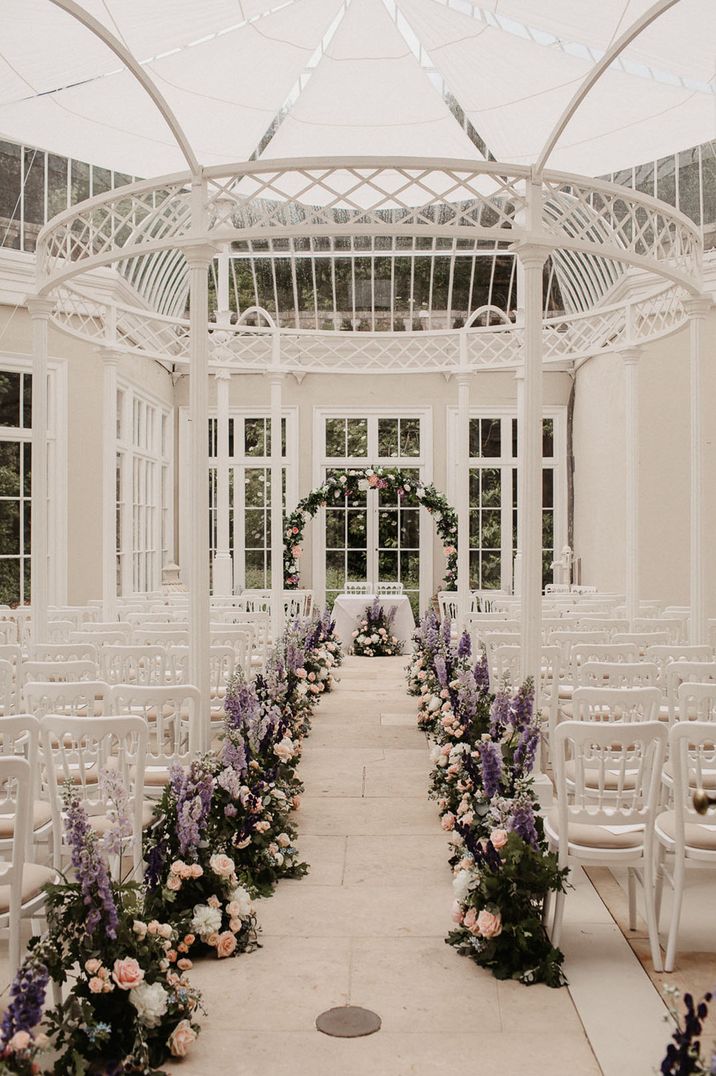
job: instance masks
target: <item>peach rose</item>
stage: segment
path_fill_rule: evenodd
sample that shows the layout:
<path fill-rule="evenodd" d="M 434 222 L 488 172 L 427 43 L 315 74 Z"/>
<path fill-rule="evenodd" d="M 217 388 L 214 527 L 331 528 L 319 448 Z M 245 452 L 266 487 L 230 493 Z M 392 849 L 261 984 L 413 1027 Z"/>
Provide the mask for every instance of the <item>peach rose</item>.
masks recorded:
<path fill-rule="evenodd" d="M 446 831 L 450 831 L 454 829 L 455 821 L 455 817 L 452 812 L 448 812 L 441 818 L 441 827 Z"/>
<path fill-rule="evenodd" d="M 229 877 L 235 872 L 235 865 L 232 859 L 228 856 L 224 854 L 216 854 L 211 856 L 209 864 L 213 872 L 220 877 Z"/>
<path fill-rule="evenodd" d="M 291 842 L 289 836 L 285 833 L 280 833 L 277 838 L 277 843 L 280 847 L 285 848 L 289 846 Z"/>
<path fill-rule="evenodd" d="M 217 947 L 219 940 L 219 936 L 218 932 L 211 932 L 206 938 L 206 944 L 212 947 Z"/>
<path fill-rule="evenodd" d="M 187 958 L 183 958 L 178 961 L 177 965 L 180 970 L 185 971 L 190 970 L 193 966 L 193 962 Z"/>
<path fill-rule="evenodd" d="M 495 913 L 490 912 L 485 908 L 478 914 L 476 926 L 478 933 L 485 938 L 494 938 L 500 935 L 502 931 L 501 916 L 499 912 Z"/>
<path fill-rule="evenodd" d="M 166 885 L 167 889 L 175 892 L 180 890 L 182 883 L 182 879 L 178 875 L 170 873 Z"/>
<path fill-rule="evenodd" d="M 191 933 L 187 933 L 184 938 L 184 943 L 187 947 L 191 947 L 195 941 L 195 935 Z"/>
<path fill-rule="evenodd" d="M 234 935 L 231 931 L 225 931 L 219 935 L 216 946 L 217 956 L 220 958 L 231 956 L 236 949 L 237 945 L 236 939 Z"/>
<path fill-rule="evenodd" d="M 139 940 L 143 940 L 146 936 L 147 932 L 147 925 L 143 921 L 135 920 L 133 923 L 133 932 L 138 936 Z"/>
<path fill-rule="evenodd" d="M 220 902 L 217 896 L 212 894 L 207 901 L 207 905 L 212 908 L 217 909 L 220 907 Z"/>
<path fill-rule="evenodd" d="M 193 864 L 190 869 L 190 877 L 196 879 L 203 875 L 203 868 L 198 864 Z"/>
<path fill-rule="evenodd" d="M 494 848 L 498 850 L 504 847 L 507 842 L 508 836 L 507 832 L 503 829 L 497 828 L 490 833 L 490 840 Z"/>
<path fill-rule="evenodd" d="M 242 925 L 242 920 L 237 917 L 232 917 L 229 922 L 229 929 L 235 934 L 240 932 Z"/>
<path fill-rule="evenodd" d="M 89 988 L 92 993 L 98 994 L 103 992 L 104 988 L 104 981 L 100 978 L 94 975 L 89 981 Z"/>
<path fill-rule="evenodd" d="M 477 913 L 475 907 L 470 907 L 464 916 L 463 924 L 470 932 L 475 933 L 476 929 Z"/>
<path fill-rule="evenodd" d="M 171 1055 L 175 1057 L 185 1057 L 198 1036 L 188 1020 L 182 1020 L 176 1026 L 169 1037 L 168 1044 Z"/>
<path fill-rule="evenodd" d="M 463 923 L 463 919 L 464 917 L 461 905 L 458 901 L 454 901 L 452 908 L 452 918 L 453 922 L 459 925 Z"/>
<path fill-rule="evenodd" d="M 26 1050 L 30 1045 L 32 1041 L 32 1036 L 25 1030 L 20 1030 L 15 1033 L 7 1043 L 7 1047 L 8 1051 L 13 1052 Z"/>
<path fill-rule="evenodd" d="M 182 875 L 185 870 L 187 866 L 183 860 L 177 859 L 170 866 L 170 873 Z"/>
<path fill-rule="evenodd" d="M 86 961 L 84 966 L 87 973 L 91 975 L 96 975 L 99 970 L 101 966 L 101 961 L 96 958 L 91 958 Z"/>
<path fill-rule="evenodd" d="M 138 986 L 140 982 L 144 979 L 144 972 L 134 958 L 129 957 L 127 958 L 115 960 L 112 973 L 112 978 L 119 988 L 125 990 L 130 990 Z"/>

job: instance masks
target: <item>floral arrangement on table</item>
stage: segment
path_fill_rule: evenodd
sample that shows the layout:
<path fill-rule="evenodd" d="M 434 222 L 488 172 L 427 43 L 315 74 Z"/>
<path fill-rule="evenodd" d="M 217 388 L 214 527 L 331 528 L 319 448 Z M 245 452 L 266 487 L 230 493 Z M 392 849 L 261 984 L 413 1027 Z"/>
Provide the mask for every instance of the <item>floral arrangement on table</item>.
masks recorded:
<path fill-rule="evenodd" d="M 675 1007 L 680 995 L 674 987 L 665 987 L 666 993 L 671 996 L 669 1010 L 676 1026 L 659 1070 L 661 1076 L 712 1076 L 716 1071 L 716 1046 L 712 1050 L 710 1059 L 703 1055 L 700 1038 L 705 1020 L 708 1014 L 708 1007 L 713 995 L 709 992 L 696 1004 L 691 993 L 684 994 L 684 1013 L 683 1018 Z"/>
<path fill-rule="evenodd" d="M 402 654 L 403 650 L 403 643 L 391 632 L 396 610 L 394 607 L 387 612 L 377 598 L 370 605 L 366 606 L 358 628 L 352 632 L 353 643 L 352 648 L 353 655 L 371 657 L 394 656 Z"/>
<path fill-rule="evenodd" d="M 529 680 L 515 692 L 505 687 L 491 694 L 485 654 L 473 663 L 469 636 L 465 633 L 456 644 L 450 641 L 449 631 L 430 613 L 422 620 L 413 638 L 414 652 L 407 674 L 410 690 L 419 692 L 419 723 L 433 741 L 430 795 L 437 801 L 443 829 L 450 834 L 455 896 L 453 911 L 455 927 L 446 940 L 499 978 L 515 978 L 525 983 L 544 982 L 551 986 L 563 985 L 562 953 L 552 946 L 541 919 L 547 894 L 565 889 L 566 872 L 559 869 L 556 856 L 547 849 L 531 777 L 541 732 L 539 716 L 535 713 L 533 685 Z"/>
<path fill-rule="evenodd" d="M 83 805 L 70 784 L 65 791 L 65 826 L 74 879 L 46 887 L 47 935 L 30 940 L 30 952 L 15 978 L 0 1037 L 0 1073 L 40 1073 L 42 1053 L 50 1048 L 54 1055 L 52 1071 L 59 1076 L 81 1073 L 133 1072 L 151 1074 L 168 1056 L 185 1057 L 197 1037 L 201 998 L 185 976 L 192 962 L 181 956 L 181 940 L 170 923 L 144 919 L 141 887 L 135 883 L 112 882 L 103 840 L 92 830 Z M 42 1015 L 48 982 L 71 984 L 66 997 L 58 1006 Z"/>
<path fill-rule="evenodd" d="M 455 590 L 457 586 L 457 515 L 443 494 L 431 484 L 425 484 L 400 468 L 368 467 L 360 469 L 349 469 L 332 473 L 324 483 L 298 502 L 295 509 L 284 518 L 284 585 L 288 590 L 300 587 L 300 562 L 306 522 L 322 508 L 349 498 L 358 498 L 361 493 L 360 483 L 367 482 L 371 488 L 390 491 L 401 501 L 407 496 L 413 496 L 433 517 L 446 559 L 446 567 L 443 584 L 444 590 Z"/>
<path fill-rule="evenodd" d="M 306 679 L 310 685 L 316 685 L 316 690 L 309 686 L 309 692 L 317 695 L 321 693 L 321 683 L 325 692 L 330 692 L 335 685 L 334 671 L 342 664 L 343 658 L 341 645 L 335 634 L 335 622 L 327 607 L 321 615 L 314 619 L 309 628 L 305 640 L 305 649 L 303 667 L 306 672 Z"/>

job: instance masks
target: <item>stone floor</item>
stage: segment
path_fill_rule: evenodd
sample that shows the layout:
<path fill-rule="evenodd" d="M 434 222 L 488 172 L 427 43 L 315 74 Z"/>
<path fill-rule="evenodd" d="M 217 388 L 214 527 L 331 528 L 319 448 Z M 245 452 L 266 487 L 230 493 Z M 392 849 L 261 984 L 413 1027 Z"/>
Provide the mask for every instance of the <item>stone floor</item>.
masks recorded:
<path fill-rule="evenodd" d="M 298 818 L 301 851 L 312 867 L 306 879 L 282 883 L 273 897 L 259 903 L 263 949 L 230 962 L 197 964 L 191 977 L 204 991 L 209 1014 L 193 1057 L 170 1068 L 186 1076 L 225 1071 L 240 1076 L 434 1076 L 460 1071 L 511 1074 L 590 1076 L 602 1072 L 569 991 L 499 982 L 445 945 L 452 896 L 446 841 L 427 793 L 428 756 L 425 738 L 416 731 L 414 702 L 404 692 L 403 659 L 350 659 L 343 665 L 339 690 L 322 701 L 300 765 L 307 789 Z M 343 1040 L 327 1037 L 315 1029 L 315 1019 L 324 1009 L 348 1003 L 368 1007 L 381 1015 L 383 1030 L 365 1039 Z M 640 1043 L 639 1061 L 610 1069 L 615 1075 L 645 1076 L 656 1068 L 665 1034 L 658 1032 L 647 1061 Z M 575 945 L 574 918 L 568 911 L 565 944 Z M 597 928 L 582 923 L 578 937 Z M 660 1002 L 645 976 L 646 989 Z"/>

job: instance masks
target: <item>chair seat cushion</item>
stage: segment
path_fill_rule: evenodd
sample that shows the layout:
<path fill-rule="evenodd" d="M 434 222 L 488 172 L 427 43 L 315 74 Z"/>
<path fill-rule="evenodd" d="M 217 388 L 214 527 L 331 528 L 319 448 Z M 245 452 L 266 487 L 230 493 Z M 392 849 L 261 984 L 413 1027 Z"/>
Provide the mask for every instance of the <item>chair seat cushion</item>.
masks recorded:
<path fill-rule="evenodd" d="M 574 686 L 570 684 L 560 683 L 559 688 L 558 696 L 560 700 L 571 700 L 574 690 Z"/>
<path fill-rule="evenodd" d="M 45 885 L 55 882 L 58 878 L 56 871 L 49 867 L 31 863 L 27 863 L 23 865 L 22 887 L 21 892 L 23 905 L 27 903 L 36 897 Z M 6 914 L 10 908 L 10 885 L 0 886 L 0 914 Z"/>
<path fill-rule="evenodd" d="M 36 801 L 33 806 L 33 829 L 35 832 L 51 822 L 52 815 L 49 803 L 42 801 Z M 15 815 L 0 815 L 0 839 L 8 839 L 13 836 L 15 828 Z"/>
<path fill-rule="evenodd" d="M 614 850 L 634 848 L 639 848 L 643 843 L 643 829 L 635 830 L 631 827 L 620 827 L 616 825 L 611 828 L 601 824 L 575 823 L 569 823 L 568 844 L 585 848 Z M 548 837 L 556 842 L 559 840 L 559 822 L 557 808 L 553 808 L 545 814 L 545 830 Z M 612 829 L 618 830 L 613 833 Z"/>
<path fill-rule="evenodd" d="M 685 843 L 687 847 L 704 851 L 711 851 L 716 853 L 716 824 L 704 824 L 696 823 L 686 823 L 684 829 Z M 675 843 L 676 837 L 676 817 L 674 811 L 667 811 L 660 814 L 656 820 L 656 831 L 658 836 L 666 838 L 664 843 L 669 844 Z"/>
<path fill-rule="evenodd" d="M 716 770 L 706 769 L 702 769 L 698 786 L 710 791 L 716 790 Z M 670 761 L 663 766 L 663 775 L 666 782 L 672 785 L 673 781 L 673 767 Z M 693 773 L 689 773 L 689 785 L 692 789 L 697 787 L 697 783 L 694 779 Z"/>
<path fill-rule="evenodd" d="M 620 773 L 616 770 L 605 770 L 603 784 L 600 784 L 600 773 L 598 769 L 584 767 L 584 787 L 597 789 L 602 787 L 606 790 L 616 790 L 621 787 L 626 790 L 633 790 L 636 786 L 637 772 L 627 770 L 620 785 Z M 575 761 L 566 761 L 565 766 L 565 775 L 568 781 L 575 782 L 576 766 Z"/>
<path fill-rule="evenodd" d="M 99 834 L 106 834 L 111 830 L 114 824 L 113 820 L 105 815 L 95 815 L 89 817 L 89 823 L 92 830 Z M 142 828 L 145 829 L 151 824 L 155 805 L 145 800 L 142 805 Z"/>

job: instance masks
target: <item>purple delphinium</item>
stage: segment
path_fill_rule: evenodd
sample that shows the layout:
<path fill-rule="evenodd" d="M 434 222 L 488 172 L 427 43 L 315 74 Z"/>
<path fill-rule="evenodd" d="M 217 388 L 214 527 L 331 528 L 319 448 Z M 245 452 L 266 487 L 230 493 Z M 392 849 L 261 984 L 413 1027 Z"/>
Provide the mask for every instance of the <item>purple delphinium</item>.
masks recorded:
<path fill-rule="evenodd" d="M 425 618 L 425 630 L 424 637 L 427 650 L 434 652 L 438 649 L 440 641 L 439 636 L 439 628 L 437 619 L 435 613 L 431 611 Z"/>
<path fill-rule="evenodd" d="M 540 732 L 537 725 L 530 725 L 523 728 L 520 732 L 518 741 L 513 758 L 513 774 L 516 779 L 530 773 L 533 769 L 536 753 L 540 738 Z"/>
<path fill-rule="evenodd" d="M 473 673 L 478 690 L 482 693 L 488 693 L 490 684 L 489 669 L 486 652 L 483 650 L 475 665 Z"/>
<path fill-rule="evenodd" d="M 65 829 L 66 839 L 71 851 L 71 861 L 80 889 L 83 903 L 87 909 L 84 926 L 87 934 L 92 936 L 101 925 L 109 938 L 116 938 L 118 919 L 107 862 L 100 852 L 97 835 L 91 830 L 84 807 L 71 786 L 65 791 Z"/>
<path fill-rule="evenodd" d="M 442 622 L 441 629 L 442 636 L 444 643 L 449 644 L 451 639 L 452 623 L 451 619 L 446 616 Z"/>
<path fill-rule="evenodd" d="M 498 745 L 489 741 L 483 741 L 479 745 L 483 790 L 486 797 L 491 800 L 500 790 L 502 771 L 502 755 Z"/>
<path fill-rule="evenodd" d="M 10 1002 L 3 1016 L 0 1034 L 0 1047 L 5 1048 L 16 1033 L 25 1032 L 31 1034 L 42 1018 L 49 976 L 47 967 L 30 957 L 18 969 L 10 989 Z"/>
<path fill-rule="evenodd" d="M 509 692 L 500 689 L 495 695 L 490 712 L 490 734 L 494 737 L 501 736 L 506 726 L 511 723 L 511 705 L 512 701 Z"/>
<path fill-rule="evenodd" d="M 235 731 L 226 735 L 222 747 L 222 761 L 225 765 L 233 768 L 239 775 L 243 776 L 247 773 L 248 765 L 246 746 L 245 742 L 242 736 Z"/>
<path fill-rule="evenodd" d="M 458 658 L 465 658 L 470 657 L 472 649 L 471 639 L 469 633 L 464 630 L 458 642 L 457 653 Z"/>
<path fill-rule="evenodd" d="M 186 856 L 189 852 L 194 854 L 203 835 L 205 825 L 210 809 L 213 792 L 213 777 L 202 769 L 200 763 L 194 761 L 186 772 L 178 765 L 171 766 L 170 778 L 173 791 L 176 798 L 177 830 L 180 856 Z"/>
<path fill-rule="evenodd" d="M 513 812 L 508 822 L 509 829 L 516 833 L 527 843 L 536 849 L 539 844 L 538 834 L 536 829 L 533 806 L 527 798 L 515 801 Z"/>
<path fill-rule="evenodd" d="M 461 721 L 469 721 L 476 715 L 478 706 L 478 695 L 474 677 L 470 668 L 459 670 L 456 678 L 458 683 L 457 690 L 457 704 L 456 708 Z"/>
<path fill-rule="evenodd" d="M 446 661 L 444 656 L 440 654 L 437 654 L 434 659 L 433 665 L 435 673 L 441 688 L 446 688 L 448 684 L 448 677 Z"/>
<path fill-rule="evenodd" d="M 534 707 L 534 685 L 532 679 L 528 678 L 521 686 L 512 700 L 510 720 L 513 726 L 516 730 L 523 729 L 532 722 Z"/>
<path fill-rule="evenodd" d="M 118 771 L 102 767 L 99 778 L 99 790 L 102 797 L 109 805 L 107 814 L 113 824 L 103 837 L 101 843 L 104 852 L 109 855 L 121 855 L 126 839 L 132 835 L 133 827 L 128 811 L 128 793 Z"/>
<path fill-rule="evenodd" d="M 254 684 L 247 682 L 243 677 L 231 683 L 227 692 L 224 705 L 226 726 L 238 729 L 249 727 L 258 715 L 259 703 Z"/>

